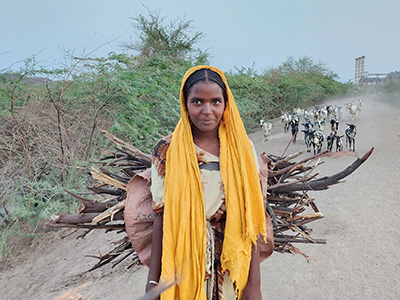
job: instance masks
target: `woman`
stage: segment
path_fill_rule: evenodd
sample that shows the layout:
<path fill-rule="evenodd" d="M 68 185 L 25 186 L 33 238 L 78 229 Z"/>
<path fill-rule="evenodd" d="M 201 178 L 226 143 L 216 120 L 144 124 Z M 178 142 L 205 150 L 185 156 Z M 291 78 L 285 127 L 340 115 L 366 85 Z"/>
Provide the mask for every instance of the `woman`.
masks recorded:
<path fill-rule="evenodd" d="M 152 181 L 153 208 L 157 215 L 154 225 L 151 261 L 146 290 L 150 290 L 161 280 L 177 279 L 179 283 L 162 294 L 161 299 L 261 299 L 258 239 L 266 237 L 266 225 L 263 201 L 254 150 L 248 138 L 237 108 L 223 73 L 219 69 L 208 66 L 197 66 L 187 71 L 183 79 L 180 96 L 181 118 L 172 135 L 160 140 L 153 150 Z"/>

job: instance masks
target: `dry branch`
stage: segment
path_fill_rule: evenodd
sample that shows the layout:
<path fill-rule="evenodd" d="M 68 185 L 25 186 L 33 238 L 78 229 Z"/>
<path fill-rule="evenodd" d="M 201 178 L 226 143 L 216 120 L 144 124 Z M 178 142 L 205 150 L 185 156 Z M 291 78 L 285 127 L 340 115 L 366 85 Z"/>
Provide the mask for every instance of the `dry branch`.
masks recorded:
<path fill-rule="evenodd" d="M 119 188 L 123 190 L 126 190 L 126 184 L 124 184 L 117 180 L 103 173 L 99 170 L 95 168 L 92 165 L 91 171 L 92 169 L 91 174 L 93 178 L 94 179 L 106 184 Z"/>
<path fill-rule="evenodd" d="M 152 159 L 151 155 L 146 154 L 129 144 L 125 143 L 125 142 L 106 131 L 102 129 L 102 133 L 109 139 L 118 145 L 122 147 L 122 148 L 131 152 L 136 156 L 137 156 L 143 159 L 147 162 L 151 164 L 151 159 Z"/>
<path fill-rule="evenodd" d="M 288 186 L 283 187 L 279 187 L 274 190 L 278 193 L 281 192 L 289 192 L 293 191 L 312 190 L 323 190 L 328 189 L 329 186 L 338 183 L 342 179 L 346 177 L 355 171 L 362 163 L 366 161 L 371 154 L 375 148 L 371 148 L 363 157 L 359 158 L 344 170 L 333 175 L 314 180 L 310 182 L 305 183 L 299 183 Z"/>

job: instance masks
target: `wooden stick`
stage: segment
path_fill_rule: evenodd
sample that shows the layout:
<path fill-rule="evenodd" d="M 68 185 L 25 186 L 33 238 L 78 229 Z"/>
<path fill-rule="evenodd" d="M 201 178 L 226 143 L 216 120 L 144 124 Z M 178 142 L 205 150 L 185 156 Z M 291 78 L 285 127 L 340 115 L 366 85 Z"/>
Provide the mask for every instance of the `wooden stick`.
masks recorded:
<path fill-rule="evenodd" d="M 313 238 L 314 242 L 311 242 L 311 241 L 307 239 L 301 238 L 297 236 L 281 235 L 283 236 L 274 236 L 274 243 L 311 243 L 322 244 L 326 244 L 326 239 L 314 239 Z"/>
<path fill-rule="evenodd" d="M 113 220 L 115 215 L 123 209 L 124 209 L 126 200 L 124 200 L 117 203 L 117 204 L 111 207 L 105 211 L 99 214 L 95 217 L 92 220 L 92 224 L 95 224 L 109 217 L 111 217 L 111 220 Z"/>
<path fill-rule="evenodd" d="M 92 165 L 91 170 L 92 170 L 91 173 L 93 178 L 102 182 L 106 184 L 111 185 L 126 191 L 126 185 L 103 173 L 99 170 L 95 168 Z"/>
<path fill-rule="evenodd" d="M 55 224 L 55 223 L 64 224 L 77 224 L 92 223 L 92 219 L 93 220 L 97 218 L 102 214 L 96 213 L 84 213 L 80 214 L 66 214 L 62 215 L 58 214 L 52 216 L 50 223 Z M 124 212 L 119 212 L 114 214 L 113 220 L 124 220 L 123 213 Z M 106 218 L 107 216 L 100 218 L 100 221 Z M 100 222 L 98 221 L 93 224 Z"/>
<path fill-rule="evenodd" d="M 307 190 L 326 190 L 331 185 L 338 183 L 338 181 L 346 177 L 352 173 L 363 163 L 368 159 L 372 152 L 373 152 L 374 148 L 371 148 L 363 157 L 359 158 L 344 170 L 335 174 L 331 176 L 325 177 L 318 179 L 305 183 L 298 183 L 290 185 L 275 188 L 275 192 L 279 193 L 280 192 L 296 191 Z"/>
<path fill-rule="evenodd" d="M 44 225 L 46 226 L 44 227 L 63 228 L 73 228 L 92 229 L 97 229 L 116 230 L 124 230 L 125 228 L 125 224 L 71 224 L 59 223 L 61 224 L 56 223 L 52 224 L 53 223 L 48 223 Z"/>
<path fill-rule="evenodd" d="M 126 143 L 122 140 L 116 137 L 110 133 L 105 130 L 100 131 L 109 139 L 115 143 L 123 148 L 128 150 L 138 156 L 142 158 L 146 161 L 151 164 L 152 158 L 152 156 L 144 153 L 138 149 L 131 145 Z"/>

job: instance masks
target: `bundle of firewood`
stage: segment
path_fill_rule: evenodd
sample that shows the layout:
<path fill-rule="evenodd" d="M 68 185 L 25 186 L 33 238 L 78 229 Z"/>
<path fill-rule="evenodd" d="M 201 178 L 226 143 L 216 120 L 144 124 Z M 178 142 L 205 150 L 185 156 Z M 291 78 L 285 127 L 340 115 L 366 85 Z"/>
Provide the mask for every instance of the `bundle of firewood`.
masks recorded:
<path fill-rule="evenodd" d="M 274 231 L 274 250 L 278 252 L 298 253 L 307 258 L 309 257 L 292 244 L 299 243 L 325 243 L 325 239 L 314 239 L 311 235 L 312 230 L 306 226 L 311 222 L 323 218 L 323 214 L 318 209 L 315 203 L 315 199 L 309 197 L 307 191 L 325 190 L 353 172 L 369 157 L 373 150 L 373 147 L 368 153 L 357 159 L 343 171 L 330 176 L 320 177 L 316 169 L 321 163 L 321 157 L 337 157 L 350 154 L 354 155 L 354 152 L 326 152 L 303 159 L 299 161 L 294 161 L 304 152 L 299 152 L 289 156 L 276 156 L 264 153 L 261 156 L 261 160 L 268 168 L 267 204 L 266 209 L 272 219 Z M 134 175 L 143 171 L 151 166 L 151 156 L 126 143 L 107 132 L 103 130 L 103 134 L 118 146 L 115 151 L 109 151 L 108 155 L 96 163 L 101 165 L 97 168 L 92 166 L 90 174 L 98 183 L 88 189 L 96 196 L 104 196 L 105 200 L 87 199 L 77 195 L 72 195 L 80 201 L 77 214 L 67 215 L 55 214 L 46 226 L 51 227 L 68 227 L 86 230 L 78 236 L 82 238 L 91 231 L 97 229 L 102 229 L 109 231 L 125 232 L 124 213 L 127 184 Z M 107 254 L 96 256 L 99 260 L 89 271 L 110 263 L 115 266 L 125 259 L 131 256 L 133 260 L 129 268 L 141 263 L 127 235 L 119 241 L 115 243 L 116 247 Z"/>

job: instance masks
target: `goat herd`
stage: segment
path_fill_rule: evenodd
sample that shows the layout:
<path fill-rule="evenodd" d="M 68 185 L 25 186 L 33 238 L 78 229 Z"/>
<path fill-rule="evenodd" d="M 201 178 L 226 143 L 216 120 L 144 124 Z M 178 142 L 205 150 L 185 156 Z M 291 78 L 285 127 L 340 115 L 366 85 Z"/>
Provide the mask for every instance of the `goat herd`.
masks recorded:
<path fill-rule="evenodd" d="M 334 144 L 336 151 L 343 151 L 343 144 L 342 139 L 345 135 L 346 145 L 350 151 L 355 151 L 355 138 L 357 131 L 355 123 L 346 123 L 347 127 L 342 135 L 338 134 L 340 121 L 342 117 L 342 106 L 332 105 L 326 105 L 324 106 L 317 106 L 311 111 L 298 108 L 294 109 L 292 113 L 285 113 L 280 118 L 284 129 L 284 133 L 291 131 L 292 137 L 292 142 L 296 143 L 297 136 L 300 124 L 305 128 L 301 130 L 304 134 L 304 140 L 309 153 L 313 147 L 314 154 L 320 153 L 323 147 L 324 142 L 326 139 L 326 149 L 332 151 Z M 358 99 L 358 104 L 348 103 L 345 104 L 345 108 L 351 121 L 354 121 L 361 112 L 363 99 Z M 272 126 L 272 122 L 261 119 L 260 124 L 263 129 L 264 141 L 268 141 L 271 137 Z M 324 131 L 327 124 L 331 125 L 329 135 L 325 138 Z"/>

